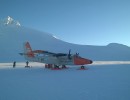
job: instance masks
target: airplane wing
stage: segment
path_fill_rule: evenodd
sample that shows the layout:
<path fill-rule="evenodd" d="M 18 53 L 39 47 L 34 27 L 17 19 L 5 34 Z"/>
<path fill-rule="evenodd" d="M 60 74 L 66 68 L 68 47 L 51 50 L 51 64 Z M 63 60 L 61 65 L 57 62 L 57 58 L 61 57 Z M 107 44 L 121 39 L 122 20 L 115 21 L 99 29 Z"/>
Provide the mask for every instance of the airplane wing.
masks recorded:
<path fill-rule="evenodd" d="M 63 53 L 54 53 L 42 50 L 36 50 L 32 51 L 33 53 L 44 54 L 51 56 L 59 57 L 63 56 L 67 56 L 67 54 Z"/>
<path fill-rule="evenodd" d="M 50 56 L 57 57 L 61 57 L 68 56 L 68 58 L 69 60 L 71 56 L 70 51 L 71 51 L 70 49 L 68 54 L 62 53 L 55 53 L 42 50 L 32 50 L 31 46 L 30 46 L 29 42 L 26 42 L 24 45 L 25 52 L 23 53 L 18 53 L 21 55 L 30 56 L 31 54 L 31 57 L 33 53 L 33 57 L 36 53 L 36 55 L 39 54 L 44 54 Z"/>

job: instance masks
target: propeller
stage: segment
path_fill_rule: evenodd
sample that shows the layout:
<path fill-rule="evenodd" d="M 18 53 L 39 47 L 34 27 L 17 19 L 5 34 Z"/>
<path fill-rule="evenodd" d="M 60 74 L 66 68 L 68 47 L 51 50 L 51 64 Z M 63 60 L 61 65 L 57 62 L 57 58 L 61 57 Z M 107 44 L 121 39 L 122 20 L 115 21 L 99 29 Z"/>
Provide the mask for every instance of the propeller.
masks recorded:
<path fill-rule="evenodd" d="M 71 49 L 69 50 L 68 59 L 71 59 L 71 55 L 70 52 L 71 54 Z"/>

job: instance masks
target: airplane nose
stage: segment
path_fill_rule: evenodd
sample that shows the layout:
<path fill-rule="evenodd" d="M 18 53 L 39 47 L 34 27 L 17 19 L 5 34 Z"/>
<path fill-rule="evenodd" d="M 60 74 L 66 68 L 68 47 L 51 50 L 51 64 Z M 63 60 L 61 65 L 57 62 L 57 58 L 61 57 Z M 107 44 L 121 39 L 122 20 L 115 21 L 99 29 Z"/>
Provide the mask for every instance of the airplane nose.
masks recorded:
<path fill-rule="evenodd" d="M 92 62 L 93 61 L 88 59 L 82 58 L 75 58 L 74 61 L 75 64 L 78 65 L 91 64 Z"/>
<path fill-rule="evenodd" d="M 93 61 L 88 59 L 84 59 L 85 64 L 92 64 L 93 62 Z"/>
<path fill-rule="evenodd" d="M 94 62 L 92 60 L 88 60 L 90 61 L 90 65 L 91 64 Z"/>

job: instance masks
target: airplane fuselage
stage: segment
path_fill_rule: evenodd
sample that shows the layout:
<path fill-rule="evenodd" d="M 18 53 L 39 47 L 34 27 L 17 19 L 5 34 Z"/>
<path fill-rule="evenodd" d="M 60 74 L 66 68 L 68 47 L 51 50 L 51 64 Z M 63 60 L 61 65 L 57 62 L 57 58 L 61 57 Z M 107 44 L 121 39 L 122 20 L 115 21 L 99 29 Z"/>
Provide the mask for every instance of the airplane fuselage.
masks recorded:
<path fill-rule="evenodd" d="M 43 63 L 50 64 L 54 64 L 59 66 L 62 65 L 80 65 L 91 64 L 92 62 L 92 61 L 88 59 L 82 58 L 79 56 L 73 55 L 69 58 L 71 59 L 68 59 L 68 56 L 58 56 L 60 57 L 46 55 L 44 54 L 36 54 L 35 56 L 31 58 L 27 58 L 27 60 L 29 60 Z"/>

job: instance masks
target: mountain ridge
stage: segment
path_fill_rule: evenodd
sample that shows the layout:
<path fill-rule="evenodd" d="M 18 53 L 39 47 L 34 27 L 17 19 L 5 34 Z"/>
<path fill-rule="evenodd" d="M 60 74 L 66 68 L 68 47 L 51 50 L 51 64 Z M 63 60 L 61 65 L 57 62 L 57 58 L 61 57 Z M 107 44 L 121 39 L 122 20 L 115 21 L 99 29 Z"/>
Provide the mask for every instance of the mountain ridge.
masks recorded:
<path fill-rule="evenodd" d="M 21 52 L 23 52 L 23 43 L 28 41 L 31 45 L 34 50 L 38 49 L 45 50 L 52 52 L 68 53 L 68 52 L 70 48 L 72 52 L 70 53 L 79 53 L 81 57 L 82 56 L 93 60 L 112 60 L 116 61 L 119 60 L 126 60 L 124 61 L 130 60 L 130 47 L 127 46 L 122 44 L 115 43 L 111 43 L 105 46 L 101 46 L 85 45 L 74 44 L 63 41 L 57 38 L 52 34 L 51 34 L 44 32 L 38 31 L 34 29 L 27 28 L 23 26 L 18 27 L 15 25 L 4 25 L 0 26 L 0 55 L 1 57 L 0 62 L 4 62 L 21 61 L 25 61 L 23 57 L 18 54 Z"/>

